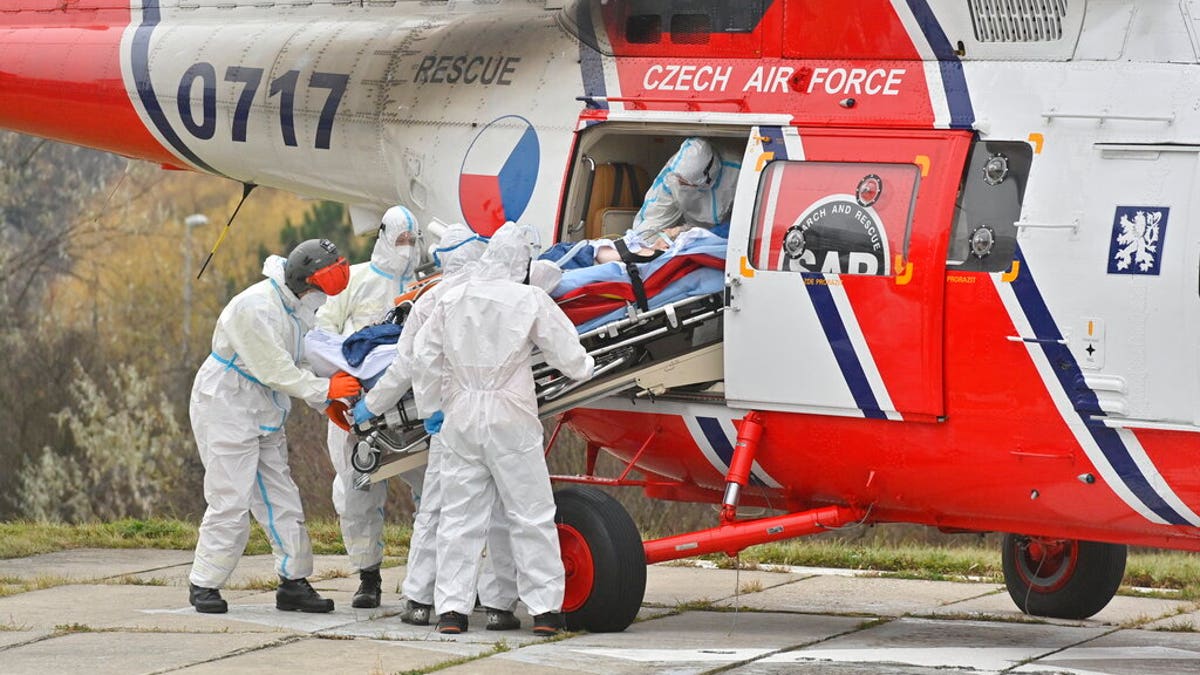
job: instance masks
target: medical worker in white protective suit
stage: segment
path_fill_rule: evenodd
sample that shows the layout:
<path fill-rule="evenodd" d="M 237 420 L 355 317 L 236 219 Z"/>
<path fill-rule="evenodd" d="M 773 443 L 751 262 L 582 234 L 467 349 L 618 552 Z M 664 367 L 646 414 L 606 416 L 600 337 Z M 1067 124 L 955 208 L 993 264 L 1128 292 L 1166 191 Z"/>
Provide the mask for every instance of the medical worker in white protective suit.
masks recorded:
<path fill-rule="evenodd" d="M 624 238 L 624 242 L 631 252 L 646 254 L 642 249 L 666 249 L 680 230 L 696 227 L 712 229 L 728 222 L 741 165 L 723 158 L 719 149 L 703 138 L 692 137 L 684 140 L 679 149 L 668 161 L 652 183 L 631 228 Z"/>
<path fill-rule="evenodd" d="M 351 266 L 348 286 L 344 292 L 329 300 L 317 313 L 317 327 L 344 336 L 381 321 L 409 282 L 413 280 L 419 257 L 416 251 L 420 233 L 415 216 L 404 206 L 392 206 L 383 216 L 370 261 Z M 382 592 L 379 568 L 383 559 L 384 506 L 387 499 L 387 484 L 379 481 L 365 490 L 354 489 L 355 472 L 349 461 L 356 441 L 342 426 L 329 422 L 327 434 L 328 451 L 336 474 L 332 489 L 332 501 L 339 516 L 343 539 L 350 561 L 360 578 L 360 585 L 352 600 L 354 608 L 374 608 L 379 606 Z M 415 502 L 421 499 L 420 473 L 410 482 Z"/>
<path fill-rule="evenodd" d="M 440 432 L 446 449 L 441 459 L 442 511 L 437 533 L 437 574 L 434 603 L 440 615 L 438 630 L 446 634 L 467 630 L 467 615 L 473 607 L 475 576 L 495 499 L 500 499 L 507 514 L 520 599 L 534 616 L 534 634 L 550 636 L 561 631 L 564 573 L 554 519 L 555 507 L 545 460 L 532 371 L 532 349 L 537 346 L 548 364 L 572 379 L 587 379 L 595 366 L 580 344 L 575 328 L 544 290 L 520 283 L 529 272 L 538 239 L 531 227 L 509 223 L 500 228 L 490 241 L 476 274 L 443 294 L 416 338 L 414 356 L 414 391 L 419 416 L 429 418 L 441 410 L 444 416 Z"/>
<path fill-rule="evenodd" d="M 355 424 L 361 424 L 398 404 L 412 384 L 412 354 L 414 338 L 430 314 L 439 297 L 469 277 L 485 249 L 486 241 L 464 224 L 453 224 L 446 229 L 432 257 L 443 273 L 440 282 L 419 298 L 406 319 L 393 363 L 370 391 L 354 407 Z M 422 498 L 414 520 L 405 577 L 402 589 L 408 603 L 400 620 L 415 625 L 428 625 L 433 607 L 435 578 L 437 570 L 436 537 L 441 507 L 440 459 L 445 451 L 442 434 L 436 433 L 431 437 Z M 513 613 L 517 602 L 516 573 L 512 560 L 506 519 L 501 509 L 493 515 L 488 538 L 488 554 L 483 563 L 477 589 L 480 602 L 487 610 L 487 629 L 492 630 L 508 630 L 520 628 L 520 621 Z"/>
<path fill-rule="evenodd" d="M 212 351 L 195 377 L 190 404 L 190 417 L 204 469 L 204 493 L 208 505 L 201 524 L 190 579 L 190 603 L 201 613 L 223 613 L 228 609 L 218 590 L 228 579 L 244 550 L 250 533 L 249 514 L 261 523 L 271 544 L 280 581 L 276 596 L 277 609 L 311 612 L 332 612 L 334 602 L 319 596 L 306 579 L 313 569 L 312 547 L 305 525 L 299 492 L 290 474 L 284 424 L 294 396 L 321 410 L 330 400 L 353 396 L 360 390 L 357 380 L 342 372 L 323 379 L 302 367 L 304 334 L 314 326 L 316 311 L 328 298 L 345 290 L 349 267 L 330 241 L 313 239 L 300 243 L 286 258 L 271 255 L 262 266 L 266 278 L 234 297 L 219 315 L 212 341 Z"/>

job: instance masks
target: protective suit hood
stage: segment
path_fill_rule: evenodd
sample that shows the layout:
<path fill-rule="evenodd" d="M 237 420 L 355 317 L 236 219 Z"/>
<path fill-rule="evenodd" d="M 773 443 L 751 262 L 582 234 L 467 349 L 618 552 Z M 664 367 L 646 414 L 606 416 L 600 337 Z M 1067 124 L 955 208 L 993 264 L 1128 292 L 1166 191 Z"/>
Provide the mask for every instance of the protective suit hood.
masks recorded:
<path fill-rule="evenodd" d="M 538 238 L 535 230 L 530 225 L 508 222 L 496 231 L 492 237 L 481 259 L 480 277 L 487 279 L 505 279 L 516 282 L 520 282 L 525 279 L 530 263 L 536 251 Z"/>
<path fill-rule="evenodd" d="M 415 216 L 405 206 L 392 206 L 384 215 L 381 221 L 381 227 L 371 257 L 372 264 L 380 271 L 397 279 L 411 276 L 417 262 L 414 258 L 417 241 L 420 236 L 420 230 Z M 411 244 L 397 244 L 397 240 L 408 232 L 411 237 Z"/>
<path fill-rule="evenodd" d="M 465 224 L 457 223 L 447 227 L 434 253 L 444 275 L 449 276 L 458 274 L 471 263 L 478 261 L 485 252 L 487 245 L 485 240 Z"/>
<path fill-rule="evenodd" d="M 712 146 L 707 140 L 700 138 L 689 138 L 681 146 L 669 166 L 673 164 L 672 173 L 677 179 L 682 179 L 695 189 L 710 190 L 720 176 L 721 164 Z"/>
<path fill-rule="evenodd" d="M 274 286 L 280 297 L 286 310 L 296 316 L 307 330 L 315 326 L 316 322 L 315 316 L 317 311 L 327 298 L 323 293 L 313 290 L 306 293 L 304 299 L 297 296 L 288 287 L 285 281 L 285 272 L 286 258 L 276 255 L 272 255 L 267 257 L 263 264 L 262 273 L 274 282 Z M 304 301 L 311 296 L 311 301 Z"/>

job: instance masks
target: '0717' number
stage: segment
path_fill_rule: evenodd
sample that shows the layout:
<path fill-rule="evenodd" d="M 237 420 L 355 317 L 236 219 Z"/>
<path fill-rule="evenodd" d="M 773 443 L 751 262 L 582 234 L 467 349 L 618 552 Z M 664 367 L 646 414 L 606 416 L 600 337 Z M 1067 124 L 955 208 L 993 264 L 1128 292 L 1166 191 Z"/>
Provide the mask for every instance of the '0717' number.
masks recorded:
<path fill-rule="evenodd" d="M 206 62 L 192 64 L 182 75 L 177 92 L 178 109 L 183 125 L 195 137 L 205 141 L 214 137 L 217 125 L 216 96 L 217 74 L 213 65 Z M 232 141 L 245 142 L 247 138 L 247 124 L 252 103 L 262 81 L 264 69 L 244 66 L 230 66 L 225 70 L 224 81 L 242 85 L 235 107 L 232 128 Z M 314 71 L 308 79 L 308 87 L 329 90 L 319 117 L 315 143 L 315 149 L 329 149 L 334 118 L 349 79 L 349 75 Z M 291 147 L 298 145 L 294 123 L 295 109 L 295 96 L 301 73 L 297 70 L 290 70 L 269 81 L 268 98 L 279 97 L 279 121 L 284 144 Z M 201 86 L 199 116 L 193 107 L 191 94 L 198 80 Z"/>

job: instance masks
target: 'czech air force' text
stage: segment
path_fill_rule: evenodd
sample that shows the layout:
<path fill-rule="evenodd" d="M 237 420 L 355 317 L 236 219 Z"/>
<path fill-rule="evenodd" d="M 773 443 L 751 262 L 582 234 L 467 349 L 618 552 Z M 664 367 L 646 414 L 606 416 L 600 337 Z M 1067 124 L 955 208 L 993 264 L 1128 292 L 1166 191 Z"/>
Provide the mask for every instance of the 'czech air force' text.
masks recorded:
<path fill-rule="evenodd" d="M 734 79 L 735 66 L 658 64 L 648 67 L 641 84 L 645 90 L 669 91 L 786 93 L 793 90 L 806 93 L 823 92 L 830 95 L 875 95 L 898 96 L 906 69 L 830 68 L 820 67 L 804 72 L 798 82 L 793 82 L 796 70 L 788 66 L 758 66 L 747 76 L 742 73 Z"/>

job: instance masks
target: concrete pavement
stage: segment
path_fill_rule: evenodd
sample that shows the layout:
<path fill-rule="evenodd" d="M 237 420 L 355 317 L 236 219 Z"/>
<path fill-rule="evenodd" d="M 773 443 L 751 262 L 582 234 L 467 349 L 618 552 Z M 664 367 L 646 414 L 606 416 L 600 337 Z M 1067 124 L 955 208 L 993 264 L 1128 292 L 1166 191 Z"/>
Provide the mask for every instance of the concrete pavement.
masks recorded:
<path fill-rule="evenodd" d="M 187 605 L 186 587 L 191 551 L 79 550 L 0 562 L 0 589 L 39 588 L 0 598 L 0 673 L 252 673 L 275 672 L 382 673 L 427 671 L 524 675 L 596 673 L 870 673 L 1200 673 L 1200 604 L 1180 600 L 1119 596 L 1091 621 L 1039 620 L 1018 613 L 1000 584 L 939 582 L 855 576 L 842 570 L 791 568 L 781 571 L 739 571 L 663 565 L 649 567 L 645 604 L 637 622 L 620 634 L 576 634 L 553 642 L 536 639 L 527 630 L 532 621 L 522 613 L 526 631 L 482 631 L 483 614 L 473 615 L 471 631 L 453 638 L 399 622 L 401 566 L 384 569 L 385 606 L 372 611 L 349 608 L 356 582 L 342 556 L 317 556 L 314 586 L 336 601 L 335 613 L 320 615 L 278 612 L 263 584 L 273 578 L 270 556 L 244 557 L 228 592 L 229 614 L 200 616 Z"/>

